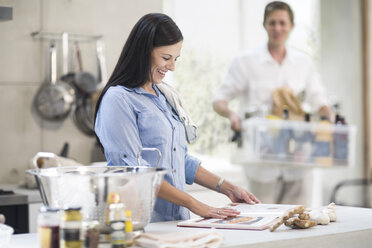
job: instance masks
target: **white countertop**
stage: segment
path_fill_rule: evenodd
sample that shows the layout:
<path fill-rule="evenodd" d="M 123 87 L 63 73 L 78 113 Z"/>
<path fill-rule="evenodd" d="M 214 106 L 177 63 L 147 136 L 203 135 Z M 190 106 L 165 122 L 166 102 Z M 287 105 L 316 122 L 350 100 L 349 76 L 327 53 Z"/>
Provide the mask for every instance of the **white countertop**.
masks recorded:
<path fill-rule="evenodd" d="M 297 247 L 304 248 L 325 247 L 330 248 L 335 247 L 339 248 L 346 247 L 351 247 L 355 248 L 364 247 L 371 247 L 372 241 L 372 209 L 363 208 L 343 207 L 337 206 L 338 221 L 324 226 L 318 225 L 309 229 L 291 229 L 283 225 L 274 232 L 268 230 L 260 231 L 238 230 L 230 230 L 216 229 L 226 237 L 221 247 L 231 248 L 246 247 L 264 248 L 275 247 Z M 194 228 L 186 228 L 176 227 L 176 222 L 163 222 L 161 223 L 151 223 L 145 228 L 146 232 L 157 233 L 181 232 L 196 231 L 208 231 L 208 229 Z M 37 233 L 27 234 L 13 235 L 9 247 L 14 248 L 37 248 Z"/>

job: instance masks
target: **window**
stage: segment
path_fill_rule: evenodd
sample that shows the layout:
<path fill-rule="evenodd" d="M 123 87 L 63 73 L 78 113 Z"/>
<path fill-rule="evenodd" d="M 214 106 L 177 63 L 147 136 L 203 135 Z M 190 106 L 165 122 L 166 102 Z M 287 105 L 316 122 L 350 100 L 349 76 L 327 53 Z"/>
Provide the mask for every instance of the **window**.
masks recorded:
<path fill-rule="evenodd" d="M 232 134 L 228 120 L 216 114 L 212 108 L 213 95 L 220 85 L 233 56 L 238 52 L 244 49 L 248 49 L 265 44 L 266 40 L 266 33 L 262 25 L 264 8 L 269 1 L 246 0 L 164 0 L 164 12 L 173 18 L 183 33 L 184 41 L 180 59 L 176 66 L 176 71 L 165 79 L 179 90 L 185 99 L 194 121 L 198 126 L 198 141 L 189 147 L 190 150 L 202 154 L 223 154 L 228 155 L 228 147 Z M 319 15 L 319 0 L 293 0 L 288 2 L 295 14 L 295 26 L 289 38 L 288 45 L 305 51 L 317 59 L 319 49 L 319 35 L 318 31 Z"/>

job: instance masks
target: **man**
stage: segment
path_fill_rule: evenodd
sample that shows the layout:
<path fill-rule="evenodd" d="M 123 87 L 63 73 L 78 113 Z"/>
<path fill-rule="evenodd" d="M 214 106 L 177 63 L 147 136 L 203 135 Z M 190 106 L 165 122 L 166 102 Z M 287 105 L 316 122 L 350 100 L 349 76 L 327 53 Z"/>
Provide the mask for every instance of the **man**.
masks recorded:
<path fill-rule="evenodd" d="M 283 2 L 277 1 L 268 4 L 265 9 L 263 25 L 268 35 L 268 43 L 261 49 L 242 53 L 233 60 L 222 86 L 217 93 L 214 99 L 213 106 L 215 111 L 222 116 L 228 118 L 234 131 L 241 131 L 241 114 L 249 111 L 252 106 L 272 106 L 272 93 L 276 90 L 282 88 L 289 88 L 295 96 L 305 91 L 305 101 L 310 103 L 320 116 L 324 116 L 330 119 L 332 115 L 332 110 L 328 107 L 324 89 L 320 83 L 311 58 L 307 55 L 299 51 L 286 47 L 286 42 L 294 24 L 294 15 L 289 5 Z M 311 204 L 312 184 L 312 174 L 310 170 L 290 169 L 284 169 L 277 167 L 269 167 L 249 166 L 246 170 L 250 185 L 250 190 L 264 203 Z M 228 106 L 229 101 L 238 97 L 240 101 L 240 114 L 234 112 Z"/>

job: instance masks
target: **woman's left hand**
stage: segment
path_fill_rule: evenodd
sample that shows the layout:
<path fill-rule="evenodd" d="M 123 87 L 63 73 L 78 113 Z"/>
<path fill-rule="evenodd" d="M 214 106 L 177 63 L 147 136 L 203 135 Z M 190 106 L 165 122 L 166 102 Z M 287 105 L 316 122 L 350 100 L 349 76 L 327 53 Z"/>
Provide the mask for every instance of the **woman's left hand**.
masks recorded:
<path fill-rule="evenodd" d="M 232 202 L 243 203 L 253 204 L 260 203 L 260 202 L 254 195 L 243 188 L 235 185 L 232 185 L 226 189 L 224 193 L 230 198 Z"/>

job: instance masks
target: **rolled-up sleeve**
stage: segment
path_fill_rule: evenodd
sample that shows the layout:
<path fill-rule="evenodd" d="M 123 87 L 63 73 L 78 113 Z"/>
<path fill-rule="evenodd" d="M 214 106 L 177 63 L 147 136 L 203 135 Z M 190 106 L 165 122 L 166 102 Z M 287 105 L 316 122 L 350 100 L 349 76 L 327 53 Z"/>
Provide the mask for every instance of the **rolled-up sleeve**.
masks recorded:
<path fill-rule="evenodd" d="M 187 153 L 187 149 L 186 147 L 185 164 L 185 176 L 186 184 L 190 184 L 189 185 L 193 184 L 195 178 L 196 172 L 201 162 L 200 160 L 192 156 Z"/>
<path fill-rule="evenodd" d="M 216 93 L 213 100 L 214 102 L 222 100 L 225 101 L 229 101 L 233 99 L 240 94 L 245 90 L 247 78 L 244 74 L 244 66 L 242 62 L 240 57 L 236 57 L 232 62 L 229 68 L 221 86 Z"/>

